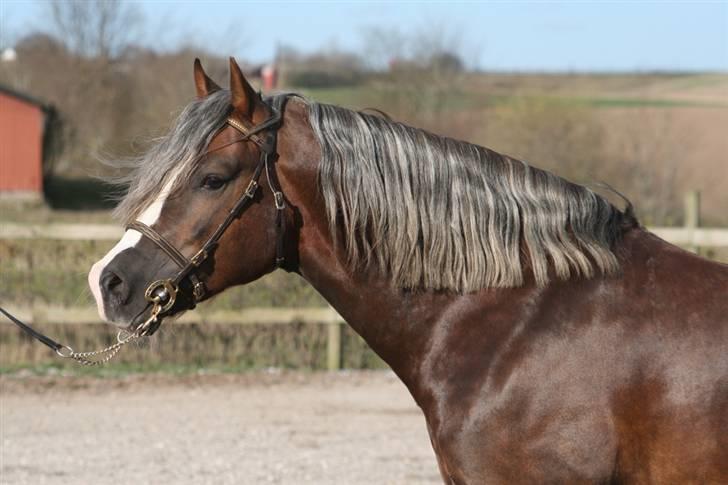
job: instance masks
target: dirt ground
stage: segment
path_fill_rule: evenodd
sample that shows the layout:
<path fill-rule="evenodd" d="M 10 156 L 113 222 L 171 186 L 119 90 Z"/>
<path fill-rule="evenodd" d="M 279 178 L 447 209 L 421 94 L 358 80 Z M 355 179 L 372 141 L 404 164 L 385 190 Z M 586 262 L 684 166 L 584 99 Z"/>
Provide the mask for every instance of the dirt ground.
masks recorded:
<path fill-rule="evenodd" d="M 233 375 L 139 376 L 120 378 L 4 376 L 0 380 L 0 484 L 208 484 L 305 483 L 330 484 L 439 484 L 436 461 L 428 439 L 423 417 L 402 383 L 390 372 L 344 372 L 340 373 L 262 372 Z"/>

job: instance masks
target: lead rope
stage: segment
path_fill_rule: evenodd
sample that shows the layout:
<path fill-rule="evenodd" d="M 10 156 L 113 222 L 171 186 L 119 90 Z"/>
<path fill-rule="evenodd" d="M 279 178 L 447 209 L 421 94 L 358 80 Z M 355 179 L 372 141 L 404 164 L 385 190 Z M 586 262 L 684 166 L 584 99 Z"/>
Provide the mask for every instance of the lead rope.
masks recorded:
<path fill-rule="evenodd" d="M 155 304 L 152 310 L 151 316 L 131 333 L 122 330 L 117 333 L 117 342 L 107 347 L 95 351 L 81 352 L 76 352 L 69 346 L 61 344 L 36 331 L 1 307 L 0 312 L 27 333 L 55 351 L 60 357 L 73 359 L 80 364 L 86 366 L 95 366 L 104 364 L 110 361 L 121 349 L 125 345 L 130 342 L 147 335 L 151 327 L 159 321 L 158 316 L 160 312 L 160 306 Z"/>

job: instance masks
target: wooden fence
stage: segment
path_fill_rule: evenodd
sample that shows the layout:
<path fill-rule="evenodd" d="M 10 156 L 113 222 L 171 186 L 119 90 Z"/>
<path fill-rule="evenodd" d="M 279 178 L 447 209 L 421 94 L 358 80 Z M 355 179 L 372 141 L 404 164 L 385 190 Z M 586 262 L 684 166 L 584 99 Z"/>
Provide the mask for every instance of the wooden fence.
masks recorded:
<path fill-rule="evenodd" d="M 180 322 L 190 322 L 252 324 L 258 323 L 271 324 L 289 324 L 295 322 L 328 324 L 327 357 L 328 368 L 332 370 L 340 368 L 341 358 L 341 325 L 346 322 L 331 308 L 248 308 L 238 311 L 226 311 L 206 312 L 199 310 L 187 313 L 180 318 Z M 0 223 L 0 239 L 19 240 L 28 239 L 83 240 L 118 240 L 122 235 L 122 228 L 105 224 L 36 224 Z M 662 238 L 674 244 L 682 246 L 696 252 L 701 248 L 720 247 L 728 247 L 728 229 L 700 227 L 700 197 L 697 191 L 687 193 L 685 200 L 685 223 L 683 227 L 653 227 L 647 228 Z M 27 308 L 9 306 L 8 310 L 31 323 L 98 323 L 99 319 L 94 308 L 35 307 Z"/>
<path fill-rule="evenodd" d="M 340 370 L 342 359 L 342 325 L 346 322 L 332 307 L 304 308 L 278 307 L 274 308 L 262 307 L 250 307 L 234 311 L 207 311 L 203 308 L 189 311 L 175 321 L 184 324 L 194 323 L 251 325 L 258 324 L 281 324 L 302 323 L 327 325 L 327 368 L 331 370 Z M 72 307 L 36 305 L 32 307 L 3 305 L 11 313 L 27 323 L 32 324 L 52 323 L 57 324 L 98 324 L 100 320 L 95 307 Z"/>

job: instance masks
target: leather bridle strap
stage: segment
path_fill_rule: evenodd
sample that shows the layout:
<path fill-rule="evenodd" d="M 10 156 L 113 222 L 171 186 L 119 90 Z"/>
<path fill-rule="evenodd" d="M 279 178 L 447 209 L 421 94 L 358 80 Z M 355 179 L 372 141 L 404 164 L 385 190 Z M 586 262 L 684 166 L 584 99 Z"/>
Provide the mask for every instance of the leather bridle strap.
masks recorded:
<path fill-rule="evenodd" d="M 249 126 L 246 121 L 239 120 L 231 117 L 227 119 L 227 123 L 242 133 L 243 137 L 235 141 L 251 140 L 261 148 L 261 162 L 257 168 L 265 168 L 268 185 L 274 197 L 275 206 L 277 211 L 275 224 L 276 232 L 276 257 L 275 262 L 277 268 L 285 268 L 285 244 L 286 220 L 284 212 L 286 206 L 284 197 L 274 173 L 271 169 L 272 158 L 277 156 L 277 130 L 273 131 L 267 140 L 261 138 L 257 133 L 272 127 L 278 128 L 285 105 L 288 99 L 288 95 L 279 95 L 273 99 L 273 104 L 271 108 L 274 114 L 267 120 L 255 126 Z"/>
<path fill-rule="evenodd" d="M 207 239 L 199 251 L 189 259 L 185 256 L 172 244 L 154 229 L 140 221 L 133 221 L 126 226 L 126 230 L 135 230 L 139 232 L 160 248 L 180 269 L 173 279 L 156 281 L 148 287 L 145 295 L 150 302 L 156 296 L 152 293 L 159 287 L 163 286 L 167 291 L 172 293 L 168 306 L 164 305 L 163 311 L 168 311 L 174 303 L 179 284 L 188 276 L 192 285 L 193 295 L 192 307 L 204 296 L 206 289 L 195 273 L 201 264 L 206 260 L 217 245 L 219 240 L 227 229 L 238 216 L 244 207 L 254 198 L 257 191 L 259 179 L 264 167 L 268 155 L 264 152 L 245 191 L 228 213 L 224 220 Z"/>
<path fill-rule="evenodd" d="M 134 230 L 139 232 L 155 244 L 161 249 L 181 268 L 185 267 L 191 262 L 160 234 L 144 223 L 140 221 L 133 221 L 126 226 L 126 230 Z"/>
<path fill-rule="evenodd" d="M 189 259 L 164 237 L 155 230 L 141 221 L 134 221 L 127 225 L 127 230 L 136 230 L 160 248 L 180 269 L 173 279 L 158 280 L 148 286 L 145 293 L 145 298 L 159 308 L 159 315 L 163 316 L 174 306 L 180 283 L 187 277 L 192 285 L 192 307 L 205 296 L 205 287 L 196 274 L 198 268 L 214 250 L 225 231 L 255 197 L 263 170 L 265 170 L 267 181 L 273 195 L 276 211 L 276 242 L 275 246 L 276 254 L 275 262 L 277 267 L 283 267 L 285 263 L 285 203 L 283 194 L 271 169 L 272 158 L 276 156 L 277 134 L 285 101 L 285 95 L 274 98 L 271 117 L 258 125 L 250 126 L 246 122 L 230 117 L 225 122 L 242 133 L 242 137 L 225 145 L 250 140 L 260 148 L 260 159 L 244 192 L 227 214 L 225 219 L 208 238 L 199 251 Z M 268 136 L 264 138 L 259 133 L 274 128 Z"/>

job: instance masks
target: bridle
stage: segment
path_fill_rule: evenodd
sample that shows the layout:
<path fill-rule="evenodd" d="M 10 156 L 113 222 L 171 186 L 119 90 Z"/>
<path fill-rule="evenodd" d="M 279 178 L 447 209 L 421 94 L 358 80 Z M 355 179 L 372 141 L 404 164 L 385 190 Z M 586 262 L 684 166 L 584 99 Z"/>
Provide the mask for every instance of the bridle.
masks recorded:
<path fill-rule="evenodd" d="M 280 127 L 288 95 L 279 95 L 272 98 L 271 104 L 263 102 L 271 112 L 270 117 L 257 125 L 250 125 L 245 121 L 227 117 L 225 125 L 236 129 L 242 136 L 216 149 L 220 149 L 235 143 L 250 141 L 258 146 L 260 157 L 248 184 L 225 218 L 192 257 L 188 258 L 155 229 L 140 221 L 132 221 L 125 229 L 138 231 L 164 252 L 180 269 L 174 277 L 154 281 L 145 289 L 145 299 L 152 308 L 149 317 L 132 331 L 123 335 L 119 333 L 116 343 L 101 350 L 90 352 L 76 352 L 68 346 L 59 343 L 30 327 L 0 307 L 0 311 L 24 331 L 52 349 L 60 356 L 71 358 L 85 365 L 96 365 L 107 362 L 127 343 L 140 337 L 152 335 L 160 326 L 163 318 L 172 311 L 184 282 L 189 281 L 191 289 L 188 309 L 192 309 L 206 295 L 206 288 L 198 273 L 201 266 L 213 253 L 224 233 L 256 196 L 261 175 L 265 171 L 268 185 L 273 195 L 276 211 L 275 229 L 276 233 L 276 252 L 275 263 L 278 268 L 285 267 L 285 249 L 284 242 L 286 226 L 285 200 L 272 166 L 277 156 L 277 132 Z"/>
<path fill-rule="evenodd" d="M 277 154 L 277 133 L 287 97 L 283 95 L 273 98 L 273 105 L 267 105 L 272 114 L 268 119 L 256 125 L 250 125 L 246 122 L 230 117 L 225 122 L 244 135 L 225 145 L 247 141 L 255 143 L 260 151 L 260 159 L 246 188 L 225 218 L 191 258 L 187 258 L 172 244 L 154 229 L 140 221 L 132 221 L 125 229 L 138 231 L 163 251 L 180 269 L 174 277 L 155 281 L 149 284 L 145 292 L 145 299 L 153 306 L 151 314 L 161 317 L 170 312 L 174 306 L 183 280 L 188 279 L 191 285 L 190 310 L 205 296 L 206 288 L 197 273 L 200 267 L 210 256 L 217 246 L 220 239 L 232 223 L 254 198 L 259 186 L 259 180 L 264 170 L 271 191 L 273 195 L 276 209 L 276 267 L 283 267 L 285 263 L 284 247 L 285 225 L 285 199 L 276 179 L 272 174 L 271 165 Z M 146 324 L 145 335 L 151 335 L 156 329 L 158 320 L 152 323 L 148 320 L 137 329 Z"/>

